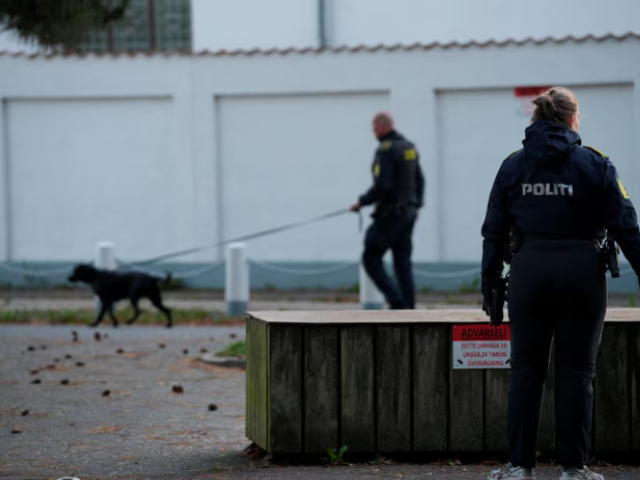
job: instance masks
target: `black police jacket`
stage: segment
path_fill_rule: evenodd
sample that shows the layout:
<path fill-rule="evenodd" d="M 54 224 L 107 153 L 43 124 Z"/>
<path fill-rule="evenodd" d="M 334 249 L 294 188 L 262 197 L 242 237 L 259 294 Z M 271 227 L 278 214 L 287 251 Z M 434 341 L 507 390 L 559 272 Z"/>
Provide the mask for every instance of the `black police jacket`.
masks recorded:
<path fill-rule="evenodd" d="M 394 130 L 380 139 L 380 146 L 376 151 L 372 167 L 374 184 L 366 193 L 359 197 L 359 205 L 364 206 L 376 203 L 376 214 L 393 214 L 398 207 L 409 206 L 420 208 L 423 204 L 425 185 L 424 177 L 419 162 L 419 156 L 414 144 L 406 139 Z"/>
<path fill-rule="evenodd" d="M 482 289 L 485 294 L 490 293 L 492 282 L 502 274 L 505 247 L 510 227 L 515 225 L 525 234 L 564 238 L 603 239 L 607 230 L 611 232 L 636 273 L 640 273 L 640 234 L 635 210 L 626 190 L 610 160 L 600 152 L 590 147 L 583 147 L 578 133 L 562 125 L 549 121 L 539 121 L 530 125 L 525 132 L 524 148 L 514 153 L 504 161 L 497 175 L 490 195 L 486 217 L 482 227 L 483 245 L 482 274 Z"/>

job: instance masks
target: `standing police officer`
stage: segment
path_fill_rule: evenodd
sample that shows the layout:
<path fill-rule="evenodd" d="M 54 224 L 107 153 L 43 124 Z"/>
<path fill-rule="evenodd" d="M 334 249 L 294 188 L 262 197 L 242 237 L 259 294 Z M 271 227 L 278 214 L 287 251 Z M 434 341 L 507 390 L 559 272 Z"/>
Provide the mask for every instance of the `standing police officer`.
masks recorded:
<path fill-rule="evenodd" d="M 419 163 L 419 157 L 414 144 L 395 131 L 393 117 L 388 113 L 382 112 L 375 115 L 372 122 L 373 132 L 380 142 L 374 158 L 372 169 L 374 184 L 350 209 L 356 212 L 362 207 L 376 203 L 376 207 L 372 216 L 375 220 L 366 233 L 364 253 L 362 259 L 367 274 L 383 294 L 392 309 L 415 309 L 415 291 L 411 264 L 412 242 L 412 234 L 417 215 L 417 210 L 423 205 L 424 189 L 424 179 Z M 399 286 L 396 287 L 385 271 L 382 260 L 385 253 L 388 249 L 392 250 L 394 267 Z"/>
<path fill-rule="evenodd" d="M 598 246 L 607 232 L 613 234 L 636 273 L 640 273 L 640 237 L 635 210 L 613 164 L 599 151 L 582 145 L 578 131 L 580 123 L 577 98 L 567 89 L 555 87 L 532 101 L 536 106 L 531 125 L 526 129 L 523 149 L 513 154 L 503 162 L 492 189 L 482 233 L 483 237 L 482 288 L 486 305 L 490 304 L 496 286 L 501 284 L 504 248 L 511 228 L 520 232 L 522 246 L 512 259 L 508 291 L 508 302 L 512 344 L 512 366 L 508 413 L 510 463 L 501 469 L 490 472 L 489 479 L 532 479 L 536 456 L 536 444 L 543 389 L 548 369 L 552 341 L 555 336 L 558 459 L 563 468 L 562 479 L 603 480 L 602 476 L 586 468 L 593 396 L 592 385 L 607 303 L 605 264 Z"/>

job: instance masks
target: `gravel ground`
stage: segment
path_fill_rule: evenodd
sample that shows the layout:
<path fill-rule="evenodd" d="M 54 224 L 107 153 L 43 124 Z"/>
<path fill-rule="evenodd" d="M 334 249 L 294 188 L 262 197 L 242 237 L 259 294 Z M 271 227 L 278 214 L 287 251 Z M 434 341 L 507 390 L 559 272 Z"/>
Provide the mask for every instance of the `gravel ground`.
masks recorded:
<path fill-rule="evenodd" d="M 248 442 L 244 436 L 245 371 L 209 367 L 196 360 L 201 350 L 215 351 L 245 334 L 242 328 L 179 328 L 142 327 L 94 330 L 80 327 L 18 326 L 1 326 L 0 331 L 0 472 L 0 478 L 33 479 L 55 478 L 72 474 L 81 478 L 190 478 L 201 473 L 214 472 L 221 466 L 247 465 L 247 459 L 239 455 Z M 173 393 L 173 385 L 183 386 L 184 393 Z M 79 332 L 79 342 L 72 342 L 72 330 Z M 99 343 L 93 337 L 95 331 L 103 336 Z M 209 411 L 209 404 L 216 404 L 217 411 Z"/>

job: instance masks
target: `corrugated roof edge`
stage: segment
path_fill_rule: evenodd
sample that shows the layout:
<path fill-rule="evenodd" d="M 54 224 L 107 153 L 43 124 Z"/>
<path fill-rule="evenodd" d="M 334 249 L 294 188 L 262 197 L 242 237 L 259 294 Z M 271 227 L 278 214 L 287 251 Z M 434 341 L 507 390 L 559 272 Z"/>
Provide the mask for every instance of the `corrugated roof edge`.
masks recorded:
<path fill-rule="evenodd" d="M 373 46 L 361 45 L 352 47 L 344 46 L 339 47 L 319 48 L 312 47 L 302 48 L 293 47 L 284 49 L 275 48 L 271 49 L 229 50 L 191 52 L 185 51 L 132 51 L 93 53 L 79 53 L 75 52 L 59 53 L 47 53 L 39 52 L 35 53 L 4 51 L 0 51 L 0 57 L 26 58 L 31 59 L 46 58 L 91 58 L 146 57 L 210 57 L 272 55 L 307 54 L 328 52 L 333 53 L 351 53 L 368 52 L 372 53 L 382 51 L 390 52 L 399 50 L 404 51 L 459 48 L 464 49 L 470 48 L 503 47 L 513 45 L 520 46 L 529 44 L 542 45 L 549 43 L 561 44 L 570 42 L 579 43 L 591 40 L 598 42 L 609 40 L 623 41 L 629 39 L 640 39 L 640 33 L 628 32 L 624 34 L 616 34 L 610 33 L 599 36 L 591 34 L 580 36 L 548 37 L 537 39 L 530 37 L 521 40 L 509 39 L 498 41 L 497 40 L 441 43 L 435 42 L 426 44 L 424 43 L 387 45 L 381 44 Z"/>

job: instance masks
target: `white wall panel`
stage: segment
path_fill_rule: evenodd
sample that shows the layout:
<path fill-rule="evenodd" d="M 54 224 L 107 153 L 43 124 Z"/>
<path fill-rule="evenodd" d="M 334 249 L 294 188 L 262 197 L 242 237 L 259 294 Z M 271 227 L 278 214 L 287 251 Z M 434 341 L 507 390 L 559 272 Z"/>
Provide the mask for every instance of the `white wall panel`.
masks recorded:
<path fill-rule="evenodd" d="M 486 210 L 490 190 L 501 163 L 512 152 L 522 148 L 521 142 L 524 137 L 524 129 L 529 125 L 529 118 L 520 111 L 512 89 L 445 91 L 438 94 L 440 123 L 442 188 L 441 196 L 442 242 L 441 258 L 447 261 L 477 261 L 481 256 L 481 241 L 480 231 Z M 627 177 L 631 180 L 631 160 L 633 148 L 633 120 L 632 115 L 633 89 L 628 85 L 577 87 L 573 89 L 579 101 L 582 116 L 580 133 L 585 144 L 594 146 L 609 155 L 615 163 L 623 179 Z M 640 204 L 640 193 L 631 191 L 635 204 Z"/>
<path fill-rule="evenodd" d="M 233 237 L 305 219 L 350 206 L 371 184 L 370 166 L 377 144 L 371 132 L 370 121 L 375 112 L 389 107 L 388 94 L 370 94 L 240 97 L 219 99 L 224 203 L 224 231 L 226 237 Z M 357 260 L 362 248 L 355 213 L 251 242 L 250 253 L 253 258 L 276 260 Z"/>
<path fill-rule="evenodd" d="M 137 99 L 37 100 L 9 101 L 7 109 L 11 195 L 10 202 L 12 226 L 11 251 L 13 260 L 74 260 L 91 257 L 94 243 L 103 240 L 115 241 L 120 257 L 138 259 L 191 245 L 192 213 L 191 165 L 178 151 L 172 120 L 173 105 L 170 98 Z"/>

